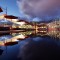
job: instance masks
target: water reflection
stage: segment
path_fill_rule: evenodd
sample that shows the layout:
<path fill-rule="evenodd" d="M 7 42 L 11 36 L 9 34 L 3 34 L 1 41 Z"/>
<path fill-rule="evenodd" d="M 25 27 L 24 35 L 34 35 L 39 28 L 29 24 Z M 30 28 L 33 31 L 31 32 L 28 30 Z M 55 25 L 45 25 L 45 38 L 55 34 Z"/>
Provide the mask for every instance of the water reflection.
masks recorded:
<path fill-rule="evenodd" d="M 0 54 L 1 56 L 0 57 L 1 60 L 5 60 L 6 59 L 6 60 L 9 60 L 10 59 L 10 60 L 13 60 L 14 59 L 14 60 L 18 58 L 18 56 L 21 57 L 21 54 L 22 54 L 24 48 L 25 49 L 25 46 L 28 45 L 29 43 L 32 43 L 33 44 L 33 42 L 36 42 L 36 43 L 41 41 L 48 41 L 48 42 L 53 42 L 53 41 L 56 42 L 57 44 L 60 45 L 60 41 L 56 41 L 59 40 L 58 38 L 55 39 L 49 36 L 46 35 L 46 36 L 42 36 L 39 32 L 36 32 L 36 31 L 25 31 L 25 32 L 13 33 L 9 35 L 3 35 L 3 36 L 0 36 L 0 46 L 2 47 L 0 49 L 2 49 L 2 50 L 0 50 L 1 51 L 1 54 Z M 2 54 L 2 55 L 1 55 Z M 19 55 L 18 55 L 19 54 Z"/>
<path fill-rule="evenodd" d="M 1 56 L 4 50 L 0 49 L 0 54 Z"/>
<path fill-rule="evenodd" d="M 8 46 L 18 44 L 19 41 L 24 40 L 30 37 L 32 38 L 33 37 L 39 37 L 37 36 L 41 37 L 45 37 L 49 36 L 49 34 L 48 36 L 46 32 L 42 32 L 42 33 L 39 31 L 35 32 L 37 31 L 24 31 L 26 32 L 13 33 L 12 33 L 9 35 L 1 36 L 0 39 L 0 46 Z M 59 39 L 58 38 L 58 40 L 59 40 Z"/>

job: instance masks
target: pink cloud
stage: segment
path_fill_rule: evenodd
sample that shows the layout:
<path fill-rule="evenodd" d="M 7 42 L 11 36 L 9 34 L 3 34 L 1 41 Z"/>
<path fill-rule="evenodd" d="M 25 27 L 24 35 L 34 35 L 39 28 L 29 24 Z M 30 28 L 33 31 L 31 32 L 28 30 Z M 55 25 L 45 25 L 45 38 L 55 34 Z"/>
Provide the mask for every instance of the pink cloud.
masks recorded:
<path fill-rule="evenodd" d="M 18 2 L 17 0 L 19 8 L 21 12 L 24 12 L 22 13 L 31 17 L 37 17 L 42 18 L 53 17 L 60 16 L 60 0 L 19 0 Z"/>

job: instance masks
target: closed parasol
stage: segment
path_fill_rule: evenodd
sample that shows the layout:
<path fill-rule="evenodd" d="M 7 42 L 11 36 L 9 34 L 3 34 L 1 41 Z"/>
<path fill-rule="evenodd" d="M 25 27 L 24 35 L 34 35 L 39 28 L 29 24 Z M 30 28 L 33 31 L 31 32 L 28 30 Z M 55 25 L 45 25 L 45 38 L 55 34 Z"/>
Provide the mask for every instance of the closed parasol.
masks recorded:
<path fill-rule="evenodd" d="M 0 12 L 3 12 L 2 8 L 0 6 Z"/>

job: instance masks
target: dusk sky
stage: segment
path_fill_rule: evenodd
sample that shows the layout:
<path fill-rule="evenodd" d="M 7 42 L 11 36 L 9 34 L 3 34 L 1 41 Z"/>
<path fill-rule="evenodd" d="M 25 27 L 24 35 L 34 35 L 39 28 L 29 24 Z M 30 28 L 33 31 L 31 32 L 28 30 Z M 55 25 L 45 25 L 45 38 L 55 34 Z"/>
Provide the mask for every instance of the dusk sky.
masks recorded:
<path fill-rule="evenodd" d="M 20 9 L 20 13 L 22 11 L 24 13 L 28 16 L 32 17 L 33 18 L 39 18 L 43 20 L 43 19 L 47 19 L 47 20 L 51 18 L 53 18 L 60 17 L 60 0 L 18 0 L 18 5 Z"/>
<path fill-rule="evenodd" d="M 6 9 L 7 6 L 8 13 L 9 15 L 13 15 L 18 16 L 20 15 L 18 6 L 16 1 L 18 0 L 0 0 L 0 6 Z M 5 14 L 5 11 L 4 12 Z"/>
<path fill-rule="evenodd" d="M 5 9 L 7 6 L 8 10 L 8 14 L 22 17 L 26 17 L 30 19 L 31 17 L 33 21 L 34 19 L 41 20 L 45 20 L 43 19 L 47 20 L 51 18 L 53 18 L 60 17 L 60 0 L 0 0 L 0 6 L 4 7 Z"/>

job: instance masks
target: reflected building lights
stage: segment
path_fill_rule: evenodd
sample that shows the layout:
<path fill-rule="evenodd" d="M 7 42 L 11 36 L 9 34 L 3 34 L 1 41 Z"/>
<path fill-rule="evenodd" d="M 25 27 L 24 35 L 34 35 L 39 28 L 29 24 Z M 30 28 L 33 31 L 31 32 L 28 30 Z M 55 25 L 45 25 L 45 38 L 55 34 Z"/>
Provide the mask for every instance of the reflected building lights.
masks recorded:
<path fill-rule="evenodd" d="M 10 39 L 6 40 L 5 39 L 5 43 L 12 42 L 16 42 L 22 40 L 23 40 L 27 37 L 29 37 L 34 35 L 37 36 L 35 35 L 43 36 L 47 36 L 45 35 L 53 37 L 57 38 L 55 37 L 60 38 L 60 19 L 59 21 L 55 21 L 48 23 L 33 23 L 22 20 L 20 21 L 16 21 L 19 19 L 15 19 L 15 22 L 14 20 L 14 18 L 12 22 L 13 22 L 15 23 L 11 25 L 8 25 L 7 24 L 3 26 L 2 24 L 2 27 L 7 27 L 8 26 L 10 29 L 8 32 L 12 34 L 14 37 Z M 0 45 L 4 46 L 2 45 L 4 45 L 4 41 L 0 41 Z M 3 16 L 0 16 L 0 18 L 4 18 L 4 14 Z M 17 35 L 14 33 L 19 33 Z M 24 30 L 24 32 L 20 31 L 23 30 Z M 8 31 L 6 31 L 4 32 L 3 30 L 4 33 Z M 0 25 L 0 27 L 1 27 L 1 26 Z M 1 31 L 0 30 L 0 32 L 1 32 Z M 17 39 L 18 39 L 18 40 L 17 41 Z"/>

